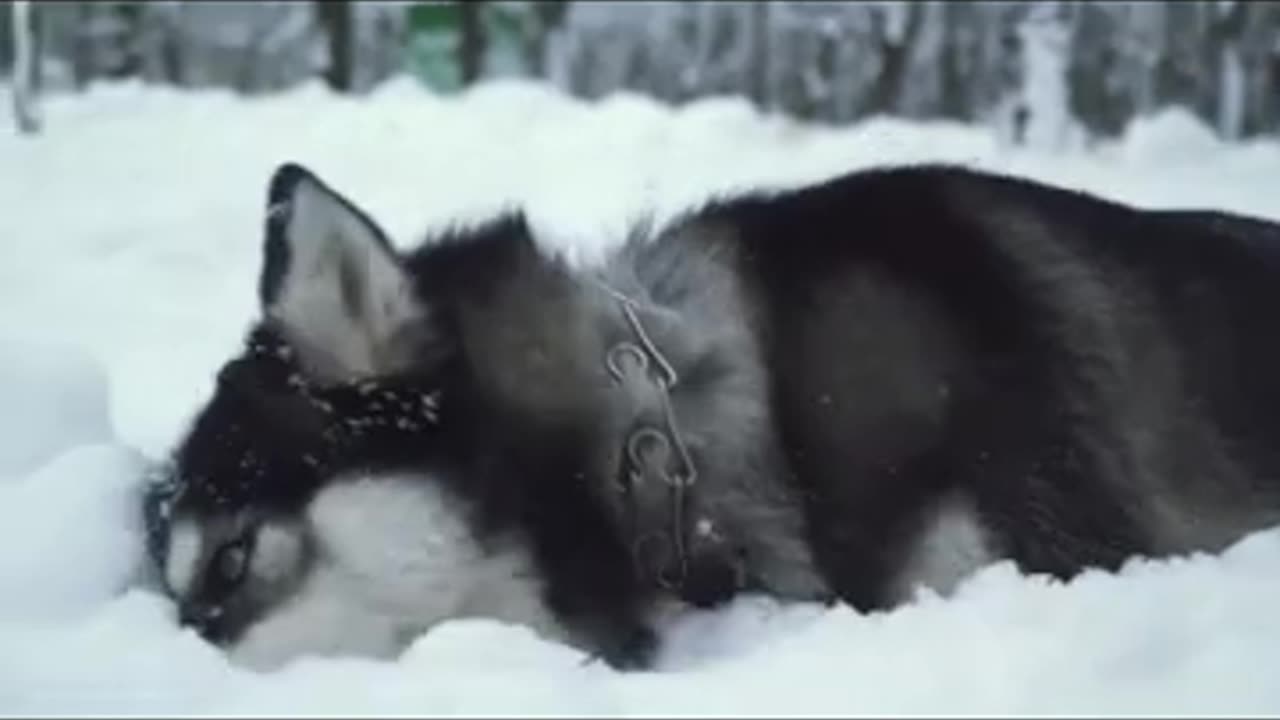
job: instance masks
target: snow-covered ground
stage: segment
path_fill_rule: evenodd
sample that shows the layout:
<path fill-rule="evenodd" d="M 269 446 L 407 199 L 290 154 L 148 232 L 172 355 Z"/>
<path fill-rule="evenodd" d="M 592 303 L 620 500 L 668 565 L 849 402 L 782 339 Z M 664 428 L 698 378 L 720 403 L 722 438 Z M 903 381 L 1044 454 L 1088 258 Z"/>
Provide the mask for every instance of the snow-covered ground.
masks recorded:
<path fill-rule="evenodd" d="M 1280 219 L 1280 143 L 1224 146 L 1183 114 L 1172 112 L 1135 126 L 1123 142 L 1071 154 L 1003 150 L 987 130 L 876 119 L 846 130 L 808 127 L 758 114 L 734 100 L 706 101 L 675 110 L 629 95 L 594 104 L 575 103 L 538 86 L 496 83 L 454 100 L 432 97 L 407 82 L 390 83 L 366 100 L 336 98 L 317 86 L 250 102 L 221 92 L 187 93 L 123 84 L 45 102 L 46 133 L 34 139 L 0 133 L 0 519 L 0 713 L 616 714 L 1129 713 L 1280 714 L 1280 531 L 1254 535 L 1221 557 L 1138 563 L 1119 575 L 1090 574 L 1065 587 L 998 566 L 980 574 L 949 601 L 929 596 L 895 613 L 873 616 L 745 599 L 729 610 L 687 617 L 669 627 L 669 646 L 658 673 L 619 675 L 517 628 L 479 620 L 451 622 L 422 637 L 398 662 L 306 659 L 269 676 L 231 669 L 218 654 L 178 627 L 165 600 L 130 586 L 143 556 L 137 498 L 143 466 L 166 451 L 210 387 L 212 372 L 237 342 L 254 309 L 264 183 L 276 163 L 302 160 L 367 207 L 405 244 L 427 225 L 479 216 L 510 200 L 525 203 L 550 243 L 585 259 L 617 240 L 626 220 L 642 210 L 672 211 L 711 192 L 747 185 L 796 183 L 879 162 L 946 160 L 1028 175 L 1148 206 L 1216 207 Z"/>

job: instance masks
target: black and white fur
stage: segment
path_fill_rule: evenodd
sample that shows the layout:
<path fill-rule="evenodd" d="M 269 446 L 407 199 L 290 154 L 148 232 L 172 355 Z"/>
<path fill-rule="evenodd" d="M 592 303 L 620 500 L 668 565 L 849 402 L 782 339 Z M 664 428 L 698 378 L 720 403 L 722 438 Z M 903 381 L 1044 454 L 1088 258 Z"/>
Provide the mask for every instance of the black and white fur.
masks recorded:
<path fill-rule="evenodd" d="M 259 322 L 173 457 L 176 485 L 161 560 L 186 620 L 248 664 L 272 666 L 304 652 L 392 655 L 441 620 L 473 614 L 525 623 L 624 667 L 645 666 L 656 644 L 649 618 L 666 595 L 708 606 L 746 590 L 802 600 L 838 599 L 864 611 L 893 607 L 923 584 L 945 592 L 978 567 L 1008 557 L 1024 570 L 1067 579 L 1087 567 L 1115 569 L 1130 558 L 1217 549 L 1280 518 L 1280 350 L 1271 309 L 1280 306 L 1280 229 L 1270 223 L 1212 213 L 1142 211 L 1070 191 L 943 166 L 866 171 L 800 189 L 718 200 L 652 232 L 641 231 L 599 267 L 572 267 L 545 252 L 517 212 L 397 254 L 371 219 L 309 172 L 288 164 L 271 179 Z M 681 377 L 670 398 L 700 474 L 688 497 L 688 522 L 696 526 L 686 582 L 669 594 L 655 582 L 656 561 L 635 547 L 621 445 L 647 405 L 647 386 L 615 382 L 604 365 L 607 350 L 629 333 L 617 297 L 635 301 L 648 332 Z"/>

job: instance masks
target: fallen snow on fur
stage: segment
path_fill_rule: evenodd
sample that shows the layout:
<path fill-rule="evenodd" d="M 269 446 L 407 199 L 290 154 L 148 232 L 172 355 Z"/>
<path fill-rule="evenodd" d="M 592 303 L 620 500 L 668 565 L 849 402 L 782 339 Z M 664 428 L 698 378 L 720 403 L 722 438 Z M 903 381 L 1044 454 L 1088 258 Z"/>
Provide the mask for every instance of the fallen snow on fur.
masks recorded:
<path fill-rule="evenodd" d="M 974 713 L 1280 714 L 1280 531 L 1254 535 L 1221 556 L 1134 563 L 1120 575 L 1090 574 L 1068 585 L 1020 576 L 1004 564 L 981 573 L 949 600 L 928 596 L 896 612 L 871 616 L 747 597 L 727 610 L 684 617 L 667 629 L 668 645 L 659 672 L 620 675 L 518 627 L 477 620 L 451 622 L 420 638 L 398 662 L 307 658 L 266 676 L 231 668 L 216 652 L 176 626 L 172 606 L 139 583 L 143 540 L 137 498 L 143 466 L 166 451 L 211 387 L 212 374 L 252 318 L 266 176 L 280 161 L 301 160 L 373 212 L 406 245 L 428 225 L 478 218 L 509 201 L 525 203 L 550 245 L 587 260 L 619 239 L 627 221 L 650 209 L 665 215 L 712 193 L 753 185 L 783 186 L 881 162 L 943 160 L 1027 175 L 1146 206 L 1223 208 L 1280 219 L 1280 144 L 1223 145 L 1186 115 L 1174 111 L 1134 125 L 1121 143 L 1064 156 L 1009 150 L 982 128 L 876 119 L 848 129 L 807 127 L 757 113 L 735 100 L 713 100 L 673 110 L 630 95 L 585 105 L 532 85 L 494 84 L 457 99 L 436 98 L 400 81 L 363 100 L 331 97 L 318 86 L 251 102 L 218 92 L 186 94 L 125 84 L 46 102 L 46 133 L 34 139 L 0 134 L 0 302 L 0 502 L 0 713 L 36 713 L 733 714 Z"/>

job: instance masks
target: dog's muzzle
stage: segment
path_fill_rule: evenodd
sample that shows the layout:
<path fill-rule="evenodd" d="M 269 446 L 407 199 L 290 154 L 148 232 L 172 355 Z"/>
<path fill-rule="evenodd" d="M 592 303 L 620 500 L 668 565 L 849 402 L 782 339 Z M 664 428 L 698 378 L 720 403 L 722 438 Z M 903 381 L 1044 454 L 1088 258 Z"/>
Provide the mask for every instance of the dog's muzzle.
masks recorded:
<path fill-rule="evenodd" d="M 229 640 L 228 626 L 225 611 L 221 605 L 194 601 L 184 601 L 179 606 L 179 624 L 183 627 L 189 627 L 196 631 L 204 639 L 216 645 L 221 645 Z"/>

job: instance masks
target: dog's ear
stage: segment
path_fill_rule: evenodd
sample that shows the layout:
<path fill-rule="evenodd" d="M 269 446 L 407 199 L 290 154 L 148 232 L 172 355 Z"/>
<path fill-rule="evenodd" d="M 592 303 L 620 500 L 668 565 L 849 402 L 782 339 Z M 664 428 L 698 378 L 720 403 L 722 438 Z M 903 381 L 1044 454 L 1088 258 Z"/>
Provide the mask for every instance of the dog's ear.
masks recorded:
<path fill-rule="evenodd" d="M 361 210 L 300 165 L 289 163 L 276 169 L 269 183 L 263 266 L 258 288 L 263 317 L 279 329 L 297 354 L 304 369 L 317 381 L 334 383 L 395 373 L 411 366 L 432 340 L 427 308 L 417 296 L 412 281 L 382 230 Z"/>

